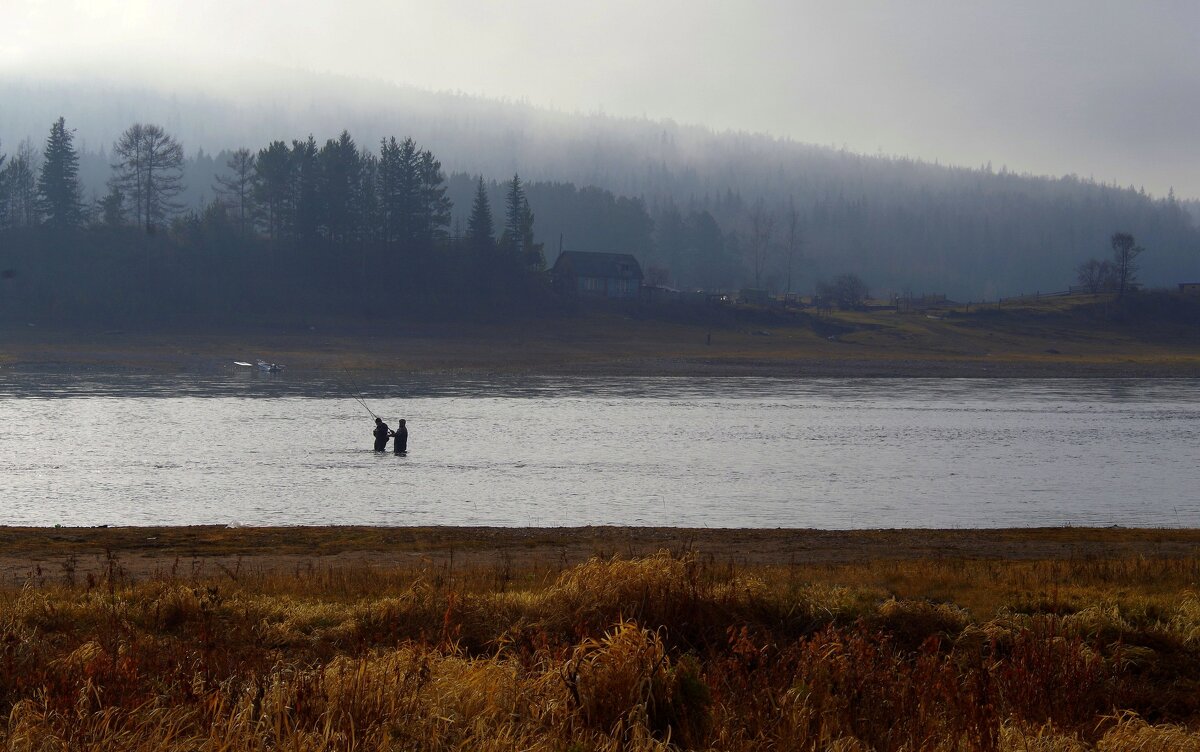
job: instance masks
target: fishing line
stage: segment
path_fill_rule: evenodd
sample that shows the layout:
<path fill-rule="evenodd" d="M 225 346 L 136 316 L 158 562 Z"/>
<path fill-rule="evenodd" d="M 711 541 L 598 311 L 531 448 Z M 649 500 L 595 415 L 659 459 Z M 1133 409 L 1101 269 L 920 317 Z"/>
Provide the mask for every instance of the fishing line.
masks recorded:
<path fill-rule="evenodd" d="M 357 391 L 351 389 L 343 382 L 339 379 L 334 378 L 335 382 L 339 384 L 345 392 L 349 394 L 374 418 L 378 419 L 380 417 L 373 412 Z"/>

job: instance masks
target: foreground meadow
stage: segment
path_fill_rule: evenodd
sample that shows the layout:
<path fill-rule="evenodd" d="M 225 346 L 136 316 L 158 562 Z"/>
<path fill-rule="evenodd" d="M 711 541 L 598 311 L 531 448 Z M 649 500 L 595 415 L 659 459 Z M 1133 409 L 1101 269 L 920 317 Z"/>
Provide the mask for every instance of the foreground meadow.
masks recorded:
<path fill-rule="evenodd" d="M 116 553 L 86 574 L 69 561 L 0 590 L 0 742 L 13 750 L 673 750 L 1200 750 L 1200 558 L 1194 555 L 1074 556 L 1037 560 L 947 558 L 814 563 L 734 564 L 685 547 L 648 555 L 595 557 L 583 563 L 524 563 L 507 558 L 485 564 L 422 561 L 391 565 L 299 563 L 287 571 L 223 565 L 210 571 L 184 562 L 150 575 L 131 576 Z"/>

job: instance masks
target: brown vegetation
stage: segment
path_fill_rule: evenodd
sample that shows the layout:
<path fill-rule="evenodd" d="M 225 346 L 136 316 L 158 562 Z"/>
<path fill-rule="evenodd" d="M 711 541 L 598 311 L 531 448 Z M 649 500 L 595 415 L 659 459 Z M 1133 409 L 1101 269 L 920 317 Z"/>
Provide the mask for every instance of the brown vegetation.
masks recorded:
<path fill-rule="evenodd" d="M 595 557 L 580 564 L 521 566 L 508 559 L 468 565 L 422 559 L 406 565 L 328 564 L 315 560 L 286 572 L 232 566 L 208 576 L 186 566 L 132 579 L 115 553 L 86 575 L 69 568 L 0 590 L 0 742 L 10 749 L 224 750 L 228 749 L 715 750 L 1200 750 L 1200 557 L 1190 554 L 1014 559 L 919 558 L 736 565 L 686 547 L 638 557 Z"/>
<path fill-rule="evenodd" d="M 837 312 L 816 316 L 812 310 L 703 310 L 673 317 L 653 308 L 601 308 L 578 317 L 422 324 L 381 322 L 369 327 L 338 322 L 232 331 L 63 331 L 11 325 L 1 328 L 0 366 L 195 371 L 232 369 L 232 360 L 258 357 L 288 365 L 292 373 L 362 371 L 397 374 L 512 373 L 616 375 L 925 376 L 1195 376 L 1200 373 L 1200 343 L 1194 323 L 1199 307 L 1192 301 L 1161 296 L 1143 296 L 1143 309 L 1120 318 L 1109 311 L 1106 296 L 1078 296 L 959 307 L 953 310 Z M 1166 300 L 1174 304 L 1158 311 L 1152 304 Z"/>

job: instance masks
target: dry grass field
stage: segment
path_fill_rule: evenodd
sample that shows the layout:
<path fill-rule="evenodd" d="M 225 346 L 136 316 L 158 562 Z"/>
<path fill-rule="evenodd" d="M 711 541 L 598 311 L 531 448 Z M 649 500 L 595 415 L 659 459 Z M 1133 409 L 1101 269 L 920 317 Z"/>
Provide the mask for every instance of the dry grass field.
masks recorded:
<path fill-rule="evenodd" d="M 295 531 L 194 529 L 0 530 L 7 571 L 0 593 L 0 741 L 13 750 L 1086 750 L 1200 750 L 1200 549 L 1197 531 L 1048 530 L 1038 531 L 879 531 L 875 532 L 578 530 L 546 531 L 316 529 Z"/>

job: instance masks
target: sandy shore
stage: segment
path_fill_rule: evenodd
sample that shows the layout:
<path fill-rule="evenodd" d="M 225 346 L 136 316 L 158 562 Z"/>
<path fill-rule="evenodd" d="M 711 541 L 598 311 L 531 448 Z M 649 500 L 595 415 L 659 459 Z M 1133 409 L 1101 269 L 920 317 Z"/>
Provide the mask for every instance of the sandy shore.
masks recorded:
<path fill-rule="evenodd" d="M 742 565 L 836 564 L 867 561 L 951 559 L 1044 560 L 1140 556 L 1166 558 L 1200 555 L 1200 529 L 1054 528 L 980 530 L 875 530 L 855 531 L 593 527 L 578 528 L 356 527 L 231 528 L 201 526 L 189 527 L 37 528 L 0 527 L 0 579 L 11 586 L 33 577 L 45 582 L 102 571 L 115 562 L 129 577 L 228 573 L 237 571 L 290 572 L 299 567 L 332 567 L 511 566 L 553 571 L 597 556 L 638 556 L 665 549 L 676 552 L 693 551 L 715 562 Z"/>

